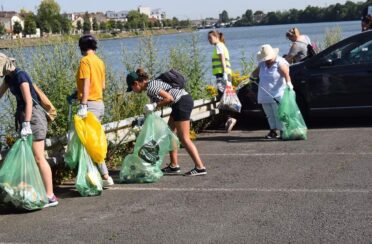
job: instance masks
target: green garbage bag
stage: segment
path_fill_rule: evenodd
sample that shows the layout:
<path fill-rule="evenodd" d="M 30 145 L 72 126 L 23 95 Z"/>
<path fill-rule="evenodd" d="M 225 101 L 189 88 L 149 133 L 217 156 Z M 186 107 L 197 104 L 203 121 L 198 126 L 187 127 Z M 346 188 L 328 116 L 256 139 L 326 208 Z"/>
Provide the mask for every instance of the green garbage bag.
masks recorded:
<path fill-rule="evenodd" d="M 296 95 L 294 91 L 289 88 L 286 88 L 283 96 L 280 102 L 278 110 L 280 120 L 283 125 L 283 129 L 282 140 L 307 140 L 307 127 L 305 123 L 301 113 L 297 105 L 296 100 Z"/>
<path fill-rule="evenodd" d="M 18 139 L 7 155 L 0 170 L 0 198 L 3 203 L 12 205 L 17 208 L 25 210 L 35 210 L 43 208 L 48 202 L 48 200 L 43 182 L 32 151 L 32 136 L 29 136 L 25 139 Z"/>
<path fill-rule="evenodd" d="M 120 180 L 124 183 L 150 183 L 158 181 L 163 175 L 160 167 L 163 161 L 165 154 L 178 148 L 179 147 L 179 143 L 178 139 L 170 129 L 163 119 L 153 113 L 149 113 L 146 117 L 144 124 L 137 138 L 134 149 L 133 154 L 128 155 L 124 160 L 122 164 L 122 168 L 120 174 Z"/>
<path fill-rule="evenodd" d="M 68 144 L 66 153 L 64 155 L 64 160 L 67 166 L 71 169 L 75 169 L 79 161 L 81 145 L 82 145 L 78 136 L 74 131 L 72 134 L 72 136 L 70 141 Z"/>
<path fill-rule="evenodd" d="M 101 176 L 96 166 L 93 162 L 86 150 L 81 143 L 79 152 L 80 151 L 78 167 L 78 173 L 76 179 L 76 185 L 75 183 L 76 188 L 80 194 L 80 195 L 85 197 L 88 196 L 96 196 L 101 194 L 103 189 L 103 184 Z"/>

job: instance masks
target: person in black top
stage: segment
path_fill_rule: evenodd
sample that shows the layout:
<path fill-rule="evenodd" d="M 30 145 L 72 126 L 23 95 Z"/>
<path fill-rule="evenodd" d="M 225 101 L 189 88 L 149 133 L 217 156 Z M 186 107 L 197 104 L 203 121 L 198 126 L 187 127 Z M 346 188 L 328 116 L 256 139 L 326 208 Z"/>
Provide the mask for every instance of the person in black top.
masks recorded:
<path fill-rule="evenodd" d="M 16 117 L 17 123 L 16 127 L 21 126 L 20 134 L 22 138 L 32 135 L 33 139 L 32 149 L 41 174 L 48 198 L 50 202 L 44 207 L 49 207 L 58 205 L 58 200 L 54 194 L 53 191 L 52 175 L 50 166 L 45 158 L 45 142 L 47 131 L 47 120 L 45 112 L 39 105 L 40 101 L 34 88 L 30 77 L 26 72 L 16 68 L 14 59 L 9 58 L 0 52 L 0 77 L 4 77 L 4 81 L 0 87 L 0 99 L 8 89 L 16 98 L 17 104 Z"/>
<path fill-rule="evenodd" d="M 361 25 L 362 31 L 362 32 L 370 30 L 372 30 L 372 13 L 371 15 L 372 10 L 372 6 L 368 6 L 370 7 L 365 7 L 362 11 Z"/>
<path fill-rule="evenodd" d="M 151 100 L 152 103 L 145 105 L 145 112 L 148 113 L 154 111 L 157 107 L 161 107 L 171 105 L 172 111 L 168 122 L 170 127 L 178 136 L 182 144 L 190 155 L 195 163 L 195 167 L 183 175 L 188 176 L 195 176 L 207 174 L 206 168 L 201 160 L 197 149 L 190 138 L 190 118 L 194 105 L 192 97 L 183 89 L 175 88 L 159 79 L 149 81 L 149 76 L 145 73 L 143 69 L 139 69 L 135 72 L 131 72 L 126 78 L 128 87 L 127 92 L 133 91 L 139 93 L 146 91 L 148 96 Z M 166 174 L 180 174 L 180 167 L 178 163 L 177 150 L 170 152 L 170 157 L 171 161 L 169 165 L 161 170 Z"/>

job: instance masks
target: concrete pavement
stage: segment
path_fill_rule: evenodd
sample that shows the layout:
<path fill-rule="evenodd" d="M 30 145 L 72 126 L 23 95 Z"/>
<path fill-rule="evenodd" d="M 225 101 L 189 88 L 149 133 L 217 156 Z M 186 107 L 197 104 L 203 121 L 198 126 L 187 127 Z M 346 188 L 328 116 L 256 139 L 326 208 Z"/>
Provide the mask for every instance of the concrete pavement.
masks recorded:
<path fill-rule="evenodd" d="M 185 177 L 179 176 L 163 177 L 158 183 L 150 184 L 116 185 L 98 197 L 82 198 L 74 190 L 74 186 L 63 186 L 58 189 L 61 204 L 57 207 L 31 213 L 18 213 L 5 209 L 0 210 L 0 242 L 53 243 L 249 243 L 372 243 L 372 127 L 332 129 L 323 128 L 310 130 L 308 141 L 272 141 L 261 139 L 267 131 L 234 131 L 230 134 L 220 133 L 202 133 L 196 143 L 202 157 L 208 168 L 208 175 L 204 177 Z M 182 149 L 180 156 L 180 162 L 183 172 L 192 168 L 192 161 Z"/>

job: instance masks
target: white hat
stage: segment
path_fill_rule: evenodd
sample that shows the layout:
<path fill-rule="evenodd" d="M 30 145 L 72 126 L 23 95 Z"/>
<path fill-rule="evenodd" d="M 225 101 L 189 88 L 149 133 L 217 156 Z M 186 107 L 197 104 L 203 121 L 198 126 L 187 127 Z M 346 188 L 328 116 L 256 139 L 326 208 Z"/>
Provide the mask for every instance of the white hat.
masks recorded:
<path fill-rule="evenodd" d="M 279 51 L 279 48 L 272 48 L 271 45 L 267 44 L 260 46 L 260 50 L 257 54 L 257 58 L 258 62 L 261 62 L 273 59 L 274 58 L 278 55 Z"/>
<path fill-rule="evenodd" d="M 6 54 L 0 53 L 0 77 L 2 77 L 10 72 L 15 70 L 15 60 L 14 58 L 10 58 L 5 55 Z"/>

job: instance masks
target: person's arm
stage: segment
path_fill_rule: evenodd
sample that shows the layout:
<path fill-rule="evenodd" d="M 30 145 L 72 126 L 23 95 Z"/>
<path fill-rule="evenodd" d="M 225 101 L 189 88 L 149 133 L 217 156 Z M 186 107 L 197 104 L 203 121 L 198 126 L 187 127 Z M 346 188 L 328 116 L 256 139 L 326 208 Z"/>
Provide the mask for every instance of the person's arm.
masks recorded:
<path fill-rule="evenodd" d="M 222 64 L 224 74 L 225 73 L 227 73 L 226 62 L 225 57 L 223 53 L 217 55 L 221 58 L 220 59 Z"/>
<path fill-rule="evenodd" d="M 279 67 L 279 73 L 282 74 L 280 75 L 284 77 L 287 84 L 287 85 L 291 86 L 289 85 L 293 85 L 291 83 L 291 78 L 289 72 L 289 67 L 287 65 L 283 64 L 282 63 Z"/>
<path fill-rule="evenodd" d="M 285 57 L 286 61 L 291 64 L 292 63 L 293 63 L 294 58 L 296 55 L 296 43 L 293 43 L 291 46 L 291 47 L 288 53 Z"/>
<path fill-rule="evenodd" d="M 83 92 L 81 102 L 81 104 L 87 104 L 90 88 L 90 79 L 84 79 L 83 82 Z"/>
<path fill-rule="evenodd" d="M 169 93 L 164 90 L 160 90 L 159 95 L 160 96 L 163 98 L 160 102 L 157 103 L 157 107 L 161 107 L 165 106 L 174 102 L 174 98 Z"/>
<path fill-rule="evenodd" d="M 26 105 L 25 110 L 25 122 L 29 122 L 31 121 L 32 113 L 32 109 L 33 103 L 31 94 L 30 89 L 30 87 L 28 82 L 22 82 L 20 86 L 20 89 L 22 93 L 22 95 Z"/>
<path fill-rule="evenodd" d="M 254 78 L 258 78 L 260 70 L 260 68 L 258 67 L 251 73 L 251 77 Z"/>
<path fill-rule="evenodd" d="M 106 87 L 105 79 L 104 81 L 103 79 L 102 86 L 102 90 L 105 91 Z"/>
<path fill-rule="evenodd" d="M 4 82 L 3 82 L 0 87 L 0 99 L 1 99 L 7 90 L 8 89 L 8 85 Z"/>
<path fill-rule="evenodd" d="M 104 65 L 103 69 L 104 69 L 103 75 L 104 74 L 103 76 L 102 87 L 103 92 L 106 88 L 106 84 L 105 79 L 106 69 Z"/>

